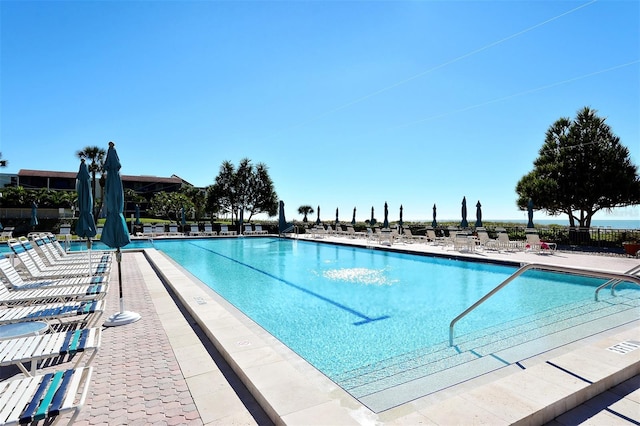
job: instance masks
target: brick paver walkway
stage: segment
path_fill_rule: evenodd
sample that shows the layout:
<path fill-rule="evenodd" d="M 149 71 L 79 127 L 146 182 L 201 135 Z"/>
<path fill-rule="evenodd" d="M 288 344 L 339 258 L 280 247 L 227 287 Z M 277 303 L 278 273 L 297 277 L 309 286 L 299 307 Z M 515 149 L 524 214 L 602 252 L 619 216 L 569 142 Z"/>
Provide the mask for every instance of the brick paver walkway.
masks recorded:
<path fill-rule="evenodd" d="M 217 366 L 217 374 L 226 386 L 210 381 L 212 399 L 203 401 L 200 394 L 200 407 L 196 402 L 185 378 L 187 373 L 193 376 L 193 371 L 182 371 L 198 369 L 191 363 L 180 365 L 154 301 L 161 299 L 171 299 L 158 278 L 150 268 L 144 269 L 144 276 L 139 262 L 146 262 L 142 253 L 129 252 L 122 255 L 122 278 L 124 294 L 125 310 L 140 313 L 141 319 L 135 323 L 113 327 L 101 326 L 109 316 L 120 310 L 117 266 L 115 262 L 112 268 L 105 312 L 94 327 L 102 327 L 102 338 L 99 350 L 92 364 L 94 369 L 86 401 L 74 425 L 201 425 L 205 424 L 268 425 L 272 424 L 262 409 L 209 341 L 204 342 L 201 351 L 209 354 L 211 365 Z M 203 338 L 203 334 L 190 317 L 184 318 L 177 306 L 171 303 L 175 339 L 175 320 L 182 324 L 178 337 L 198 341 Z M 37 371 L 42 374 L 68 367 L 69 363 L 50 360 Z M 23 376 L 17 367 L 0 367 L 0 381 Z M 66 424 L 71 413 L 60 418 L 60 424 Z M 154 282 L 152 291 L 155 296 L 152 300 L 149 282 Z M 208 419 L 205 423 L 201 410 L 205 411 Z"/>
<path fill-rule="evenodd" d="M 203 424 L 165 332 L 161 325 L 148 291 L 143 281 L 141 272 L 131 260 L 132 254 L 123 254 L 122 280 L 124 292 L 125 310 L 137 312 L 143 317 L 137 322 L 122 326 L 103 328 L 101 348 L 94 362 L 94 372 L 86 404 L 75 424 L 80 425 L 141 425 L 145 424 L 164 425 L 188 424 L 195 425 Z M 113 313 L 119 311 L 119 297 L 117 269 L 114 263 L 104 320 Z"/>

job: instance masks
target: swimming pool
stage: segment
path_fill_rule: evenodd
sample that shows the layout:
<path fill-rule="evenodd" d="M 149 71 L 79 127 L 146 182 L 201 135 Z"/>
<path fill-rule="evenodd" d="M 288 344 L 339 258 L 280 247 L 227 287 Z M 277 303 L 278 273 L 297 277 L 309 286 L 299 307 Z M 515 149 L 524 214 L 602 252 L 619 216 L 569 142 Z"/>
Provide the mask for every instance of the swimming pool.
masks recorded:
<path fill-rule="evenodd" d="M 456 348 L 448 346 L 448 326 L 453 318 L 513 273 L 516 267 L 430 257 L 305 241 L 271 238 L 231 238 L 154 241 L 155 247 L 168 255 L 262 327 L 357 398 L 362 398 L 484 356 L 491 361 L 493 369 L 523 359 L 511 359 L 502 352 L 539 336 L 543 327 L 565 327 L 582 322 L 594 306 L 593 292 L 604 280 L 544 272 L 528 272 L 456 325 Z M 640 292 L 632 288 L 619 287 L 617 300 L 623 303 L 630 298 L 637 302 Z M 600 303 L 598 309 L 612 309 L 610 303 Z"/>
<path fill-rule="evenodd" d="M 448 382 L 433 378 L 460 367 L 467 374 L 481 374 L 520 360 L 527 355 L 516 348 L 547 334 L 568 334 L 575 340 L 581 337 L 571 327 L 591 320 L 590 315 L 597 310 L 600 317 L 615 313 L 619 305 L 631 304 L 637 310 L 640 290 L 619 286 L 616 302 L 594 303 L 593 292 L 603 280 L 545 272 L 529 271 L 456 325 L 456 348 L 448 345 L 449 324 L 452 319 L 513 273 L 516 267 L 439 258 L 306 241 L 260 237 L 253 238 L 185 239 L 132 241 L 126 249 L 154 247 L 164 252 L 270 333 L 374 411 L 380 411 L 446 386 Z M 411 383 L 420 388 L 416 393 L 406 392 L 398 397 L 398 389 Z M 557 346 L 567 341 L 549 338 L 551 344 Z M 536 342 L 536 350 L 547 350 Z"/>

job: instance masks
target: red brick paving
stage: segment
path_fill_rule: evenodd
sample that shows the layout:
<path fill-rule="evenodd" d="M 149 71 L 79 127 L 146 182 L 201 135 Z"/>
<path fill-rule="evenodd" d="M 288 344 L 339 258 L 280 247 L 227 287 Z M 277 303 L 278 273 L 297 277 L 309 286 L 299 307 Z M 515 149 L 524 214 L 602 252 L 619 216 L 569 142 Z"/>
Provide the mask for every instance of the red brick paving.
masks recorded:
<path fill-rule="evenodd" d="M 139 313 L 142 318 L 133 324 L 103 328 L 101 347 L 93 363 L 94 371 L 86 403 L 74 425 L 203 425 L 202 421 L 160 321 L 139 270 L 126 252 L 122 258 L 127 267 L 122 267 L 125 309 Z M 119 309 L 119 302 L 117 269 L 114 264 L 104 320 Z"/>

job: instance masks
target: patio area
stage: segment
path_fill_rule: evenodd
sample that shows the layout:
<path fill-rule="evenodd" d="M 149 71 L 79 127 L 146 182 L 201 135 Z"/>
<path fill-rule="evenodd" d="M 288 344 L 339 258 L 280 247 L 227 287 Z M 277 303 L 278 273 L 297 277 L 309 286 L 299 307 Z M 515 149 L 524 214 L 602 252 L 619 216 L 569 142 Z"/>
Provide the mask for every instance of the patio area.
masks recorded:
<path fill-rule="evenodd" d="M 87 401 L 75 424 L 85 425 L 138 424 L 260 424 L 460 424 L 469 423 L 508 424 L 520 422 L 524 424 L 577 424 L 588 421 L 598 424 L 637 424 L 640 420 L 640 349 L 616 357 L 605 350 L 622 341 L 640 341 L 639 320 L 542 355 L 521 367 L 511 366 L 377 414 L 372 412 L 245 317 L 174 262 L 154 249 L 123 253 L 122 268 L 126 309 L 140 313 L 143 319 L 129 325 L 103 329 L 102 345 L 93 363 L 94 371 Z M 623 272 L 638 264 L 635 259 L 559 252 L 550 257 L 529 253 L 476 252 L 467 255 L 520 263 L 534 261 L 619 272 Z M 422 243 L 393 245 L 392 249 L 456 256 L 462 254 Z M 118 310 L 117 268 L 113 268 L 105 318 Z M 346 244 L 367 244 L 347 237 L 326 237 L 322 241 Z M 548 399 L 556 385 L 568 391 L 556 400 Z M 3 379 L 20 373 L 4 367 Z"/>

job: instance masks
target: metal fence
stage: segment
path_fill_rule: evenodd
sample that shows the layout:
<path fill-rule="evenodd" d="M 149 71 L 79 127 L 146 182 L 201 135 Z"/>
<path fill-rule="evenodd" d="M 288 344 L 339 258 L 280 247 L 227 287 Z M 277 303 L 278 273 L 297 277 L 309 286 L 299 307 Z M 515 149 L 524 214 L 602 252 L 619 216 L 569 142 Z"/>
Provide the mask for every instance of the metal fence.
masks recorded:
<path fill-rule="evenodd" d="M 557 226 L 551 226 L 549 227 L 537 227 L 538 234 L 542 240 L 555 243 L 561 246 L 567 246 L 599 248 L 613 248 L 623 250 L 623 242 L 636 241 L 640 241 L 640 229 L 618 229 L 598 227 L 586 228 L 577 228 Z M 499 229 L 505 229 L 511 240 L 522 241 L 526 240 L 526 227 L 522 226 L 502 226 L 498 227 L 486 227 L 490 237 L 495 238 Z M 440 235 L 447 235 L 449 231 L 447 227 L 437 228 Z"/>

